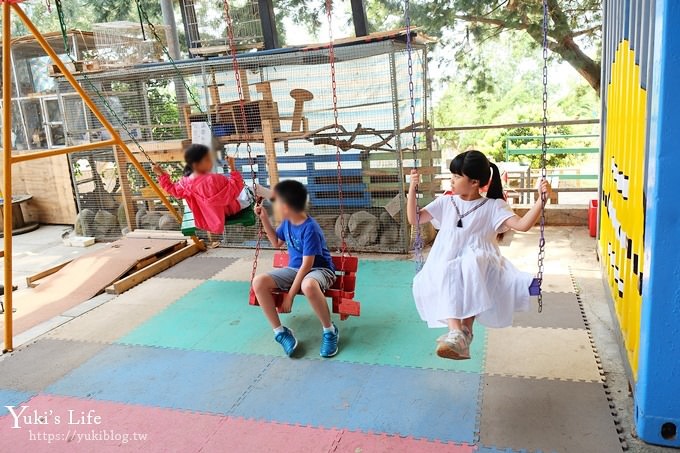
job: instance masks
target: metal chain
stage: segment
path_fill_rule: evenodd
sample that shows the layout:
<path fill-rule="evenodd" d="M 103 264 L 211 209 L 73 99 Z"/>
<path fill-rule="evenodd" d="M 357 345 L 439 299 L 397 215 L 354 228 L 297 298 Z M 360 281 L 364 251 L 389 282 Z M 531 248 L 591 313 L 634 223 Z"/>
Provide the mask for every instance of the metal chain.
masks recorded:
<path fill-rule="evenodd" d="M 119 116 L 115 110 L 108 101 L 104 95 L 94 84 L 84 72 L 81 75 L 83 79 L 115 119 L 119 125 L 127 134 L 130 139 L 149 162 L 153 165 L 155 165 L 155 163 L 141 145 L 135 138 L 123 119 L 119 117 Z M 70 47 L 68 41 L 67 30 L 61 0 L 55 0 L 55 6 L 57 10 L 62 36 L 64 42 L 66 55 L 74 66 L 78 63 L 71 53 Z"/>
<path fill-rule="evenodd" d="M 542 127 L 541 168 L 541 177 L 544 181 L 547 177 L 547 150 L 548 146 L 547 142 L 548 114 L 548 28 L 549 24 L 548 5 L 548 0 L 543 0 L 543 25 L 542 29 L 543 33 L 543 44 L 542 48 L 543 66 L 543 87 L 542 106 L 543 110 Z M 541 288 L 544 272 L 545 246 L 545 208 L 547 201 L 547 193 L 541 192 L 540 238 L 539 239 L 539 249 L 537 261 L 538 268 L 537 277 L 539 283 L 538 306 L 538 312 L 541 313 L 543 306 L 543 298 Z"/>
<path fill-rule="evenodd" d="M 339 121 L 337 89 L 335 61 L 335 54 L 333 38 L 332 15 L 332 0 L 325 0 L 325 6 L 328 24 L 329 38 L 329 45 L 328 49 L 331 74 L 331 83 L 334 124 L 336 151 L 336 162 L 338 185 L 340 222 L 341 230 L 341 251 L 343 258 L 347 252 L 347 248 L 345 225 L 344 204 L 343 183 L 342 174 L 341 151 L 338 145 L 340 132 Z"/>
<path fill-rule="evenodd" d="M 411 123 L 412 149 L 414 170 L 418 168 L 418 161 L 417 156 L 418 152 L 417 143 L 416 118 L 415 97 L 415 90 L 413 72 L 413 51 L 411 31 L 410 4 L 410 0 L 405 0 L 404 11 L 406 30 L 406 43 L 408 59 L 409 92 Z M 416 234 L 414 242 L 414 253 L 416 272 L 420 271 L 424 265 L 423 252 L 424 244 L 420 222 L 420 209 L 418 203 L 419 190 L 416 186 Z"/>
<path fill-rule="evenodd" d="M 251 173 L 253 192 L 257 194 L 257 176 L 255 171 L 250 140 L 250 135 L 245 108 L 245 102 L 237 53 L 237 48 L 235 42 L 233 31 L 233 24 L 229 2 L 229 0 L 223 0 L 224 17 L 227 29 L 227 36 L 239 99 L 239 106 L 241 122 L 244 128 L 244 136 Z M 250 280 L 251 286 L 257 271 L 257 268 L 264 231 L 262 223 L 258 216 L 258 232 L 255 250 L 255 254 L 252 266 Z"/>

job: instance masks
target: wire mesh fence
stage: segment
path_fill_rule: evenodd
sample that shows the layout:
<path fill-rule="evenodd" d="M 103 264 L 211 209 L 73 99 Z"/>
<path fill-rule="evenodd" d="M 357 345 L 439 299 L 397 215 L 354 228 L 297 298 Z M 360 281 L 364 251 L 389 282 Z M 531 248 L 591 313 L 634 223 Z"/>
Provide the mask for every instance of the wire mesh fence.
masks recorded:
<path fill-rule="evenodd" d="M 125 68 L 112 68 L 78 76 L 82 85 L 149 172 L 152 167 L 146 156 L 161 164 L 175 178 L 181 178 L 183 151 L 191 142 L 209 144 L 215 151 L 216 172 L 229 173 L 226 157 L 233 157 L 248 186 L 255 182 L 268 187 L 283 179 L 296 179 L 306 185 L 309 193 L 309 212 L 320 222 L 331 248 L 339 249 L 342 224 L 350 249 L 360 251 L 407 252 L 410 232 L 406 221 L 404 205 L 410 167 L 418 164 L 424 176 L 420 194 L 425 203 L 440 191 L 441 161 L 425 131 L 427 102 L 425 46 L 416 46 L 414 71 L 417 139 L 416 156 L 411 149 L 411 124 L 407 58 L 402 35 L 375 42 L 358 42 L 336 47 L 336 68 L 339 132 L 335 132 L 328 48 L 321 47 L 240 54 L 238 61 L 244 102 L 242 114 L 234 68 L 230 58 L 137 65 Z M 179 230 L 179 225 L 120 150 L 113 148 L 69 155 L 79 212 L 77 231 L 103 239 L 115 239 L 131 229 Z M 63 79 L 58 80 L 58 97 L 63 114 L 64 143 L 70 145 L 106 140 L 111 137 Z M 227 246 L 255 246 L 257 227 L 229 225 L 222 235 L 209 236 Z M 339 220 L 341 202 L 346 215 L 343 223 Z M 340 149 L 340 169 L 335 156 Z M 174 199 L 178 210 L 183 205 Z"/>
<path fill-rule="evenodd" d="M 182 13 L 183 21 L 186 25 L 187 35 L 187 44 L 190 52 L 194 55 L 208 56 L 213 55 L 228 54 L 228 48 L 226 24 L 222 16 L 223 3 L 212 0 L 183 0 L 182 5 Z M 234 43 L 239 50 L 257 49 L 263 47 L 263 37 L 258 0 L 237 0 L 230 3 L 230 13 L 232 17 Z"/>

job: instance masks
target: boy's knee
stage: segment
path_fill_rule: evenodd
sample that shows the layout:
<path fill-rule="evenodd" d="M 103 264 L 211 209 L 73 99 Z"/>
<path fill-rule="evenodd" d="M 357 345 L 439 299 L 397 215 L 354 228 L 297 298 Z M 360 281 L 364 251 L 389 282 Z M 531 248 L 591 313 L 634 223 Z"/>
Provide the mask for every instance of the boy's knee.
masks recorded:
<path fill-rule="evenodd" d="M 273 282 L 270 276 L 266 274 L 261 274 L 254 277 L 252 284 L 255 291 L 267 290 L 271 289 L 271 282 Z"/>
<path fill-rule="evenodd" d="M 320 286 L 317 280 L 316 280 L 312 278 L 307 278 L 303 280 L 301 287 L 302 292 L 306 295 L 314 293 L 320 291 Z"/>

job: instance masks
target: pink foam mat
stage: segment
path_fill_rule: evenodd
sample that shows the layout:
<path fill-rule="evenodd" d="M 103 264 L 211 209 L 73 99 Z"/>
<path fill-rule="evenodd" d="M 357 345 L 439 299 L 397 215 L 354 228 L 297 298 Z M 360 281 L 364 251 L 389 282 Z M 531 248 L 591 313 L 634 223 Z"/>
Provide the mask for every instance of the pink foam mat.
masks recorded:
<path fill-rule="evenodd" d="M 439 452 L 470 453 L 474 451 L 474 446 L 447 444 L 410 438 L 290 425 L 173 410 L 46 395 L 38 395 L 22 405 L 27 407 L 19 418 L 19 428 L 13 428 L 15 421 L 11 414 L 0 417 L 0 451 L 62 452 L 87 452 L 117 449 L 124 451 L 165 452 L 174 451 L 189 452 L 196 451 L 209 452 L 228 451 L 251 452 L 357 452 Z M 16 407 L 15 412 L 21 411 L 23 407 Z"/>

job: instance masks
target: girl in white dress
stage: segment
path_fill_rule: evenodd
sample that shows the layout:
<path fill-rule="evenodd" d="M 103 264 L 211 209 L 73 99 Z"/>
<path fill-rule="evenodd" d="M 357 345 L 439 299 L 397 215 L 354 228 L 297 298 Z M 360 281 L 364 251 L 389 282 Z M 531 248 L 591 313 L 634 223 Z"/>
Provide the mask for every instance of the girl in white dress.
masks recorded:
<path fill-rule="evenodd" d="M 473 336 L 472 330 L 475 319 L 487 327 L 504 327 L 512 325 L 513 311 L 527 311 L 530 306 L 529 287 L 532 281 L 532 276 L 517 269 L 501 255 L 497 236 L 508 230 L 527 231 L 536 223 L 541 211 L 541 199 L 522 217 L 515 215 L 504 199 L 503 187 L 497 166 L 489 161 L 483 153 L 472 149 L 460 154 L 451 161 L 452 185 L 455 195 L 441 196 L 422 209 L 417 217 L 416 187 L 421 180 L 417 170 L 412 170 L 407 205 L 408 220 L 411 224 L 432 222 L 441 228 L 422 269 L 414 279 L 413 288 L 414 299 L 420 316 L 431 328 L 448 327 L 450 331 L 438 338 L 436 353 L 441 357 L 452 359 L 470 359 L 469 349 Z M 539 193 L 549 193 L 550 187 L 546 180 L 540 180 L 538 189 Z M 485 197 L 479 190 L 489 185 Z"/>

